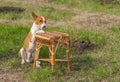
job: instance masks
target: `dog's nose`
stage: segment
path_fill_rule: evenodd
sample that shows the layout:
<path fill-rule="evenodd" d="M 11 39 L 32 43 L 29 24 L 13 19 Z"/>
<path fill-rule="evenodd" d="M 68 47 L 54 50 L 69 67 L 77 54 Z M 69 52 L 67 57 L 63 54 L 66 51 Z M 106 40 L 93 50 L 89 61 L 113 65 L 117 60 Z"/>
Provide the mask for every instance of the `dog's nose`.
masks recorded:
<path fill-rule="evenodd" d="M 44 30 L 46 27 L 46 25 L 44 25 L 43 28 Z"/>

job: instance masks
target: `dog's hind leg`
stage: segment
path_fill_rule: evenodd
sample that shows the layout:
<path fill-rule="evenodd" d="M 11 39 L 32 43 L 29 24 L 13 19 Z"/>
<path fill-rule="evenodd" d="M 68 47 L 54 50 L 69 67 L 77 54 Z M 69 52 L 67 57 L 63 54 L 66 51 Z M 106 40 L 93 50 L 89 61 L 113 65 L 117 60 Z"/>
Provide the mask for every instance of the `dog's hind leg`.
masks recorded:
<path fill-rule="evenodd" d="M 34 52 L 31 53 L 30 62 L 32 62 L 34 61 Z"/>
<path fill-rule="evenodd" d="M 26 62 L 30 62 L 31 52 L 27 52 L 27 57 Z"/>
<path fill-rule="evenodd" d="M 21 47 L 20 51 L 21 57 L 22 59 L 21 64 L 24 64 L 26 60 L 26 52 L 23 47 L 22 49 Z"/>

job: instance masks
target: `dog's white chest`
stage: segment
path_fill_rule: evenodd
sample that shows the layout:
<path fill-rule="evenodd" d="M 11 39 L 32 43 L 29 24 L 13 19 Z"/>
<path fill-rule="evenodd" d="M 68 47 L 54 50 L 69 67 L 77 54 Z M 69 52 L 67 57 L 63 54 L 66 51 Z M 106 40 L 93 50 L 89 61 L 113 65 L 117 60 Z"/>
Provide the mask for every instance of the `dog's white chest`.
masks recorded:
<path fill-rule="evenodd" d="M 29 42 L 29 46 L 28 50 L 29 52 L 33 52 L 35 49 L 35 44 L 31 42 Z"/>

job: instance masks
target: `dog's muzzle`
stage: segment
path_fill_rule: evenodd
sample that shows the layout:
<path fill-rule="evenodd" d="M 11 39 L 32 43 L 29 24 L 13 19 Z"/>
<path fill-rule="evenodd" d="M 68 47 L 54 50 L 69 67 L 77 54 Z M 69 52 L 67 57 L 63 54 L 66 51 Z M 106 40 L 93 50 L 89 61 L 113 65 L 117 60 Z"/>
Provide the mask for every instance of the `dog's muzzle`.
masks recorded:
<path fill-rule="evenodd" d="M 44 29 L 48 28 L 45 26 L 47 25 L 43 26 L 43 30 Z"/>

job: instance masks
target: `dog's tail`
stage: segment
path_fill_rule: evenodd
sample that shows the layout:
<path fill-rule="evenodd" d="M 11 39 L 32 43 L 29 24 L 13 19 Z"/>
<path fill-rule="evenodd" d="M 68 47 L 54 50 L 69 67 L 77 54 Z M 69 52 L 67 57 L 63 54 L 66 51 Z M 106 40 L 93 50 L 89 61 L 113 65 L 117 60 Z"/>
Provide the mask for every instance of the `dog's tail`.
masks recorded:
<path fill-rule="evenodd" d="M 18 57 L 21 58 L 21 54 L 19 50 L 18 55 Z"/>

